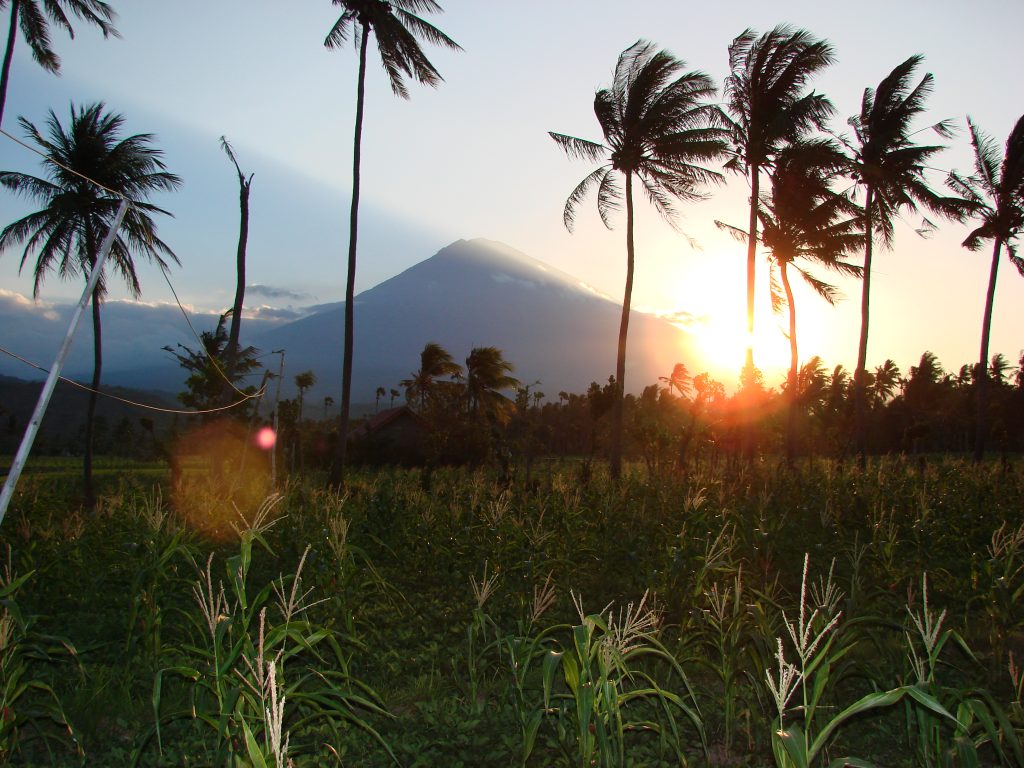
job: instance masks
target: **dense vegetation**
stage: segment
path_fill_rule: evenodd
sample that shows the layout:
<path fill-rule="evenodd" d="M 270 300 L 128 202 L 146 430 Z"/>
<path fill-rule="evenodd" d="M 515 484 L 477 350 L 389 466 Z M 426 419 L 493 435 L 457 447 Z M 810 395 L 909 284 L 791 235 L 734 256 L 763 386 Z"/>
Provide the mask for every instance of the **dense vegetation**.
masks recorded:
<path fill-rule="evenodd" d="M 528 487 L 521 469 L 504 483 L 488 472 L 462 469 L 392 470 L 353 474 L 347 495 L 326 492 L 317 477 L 291 481 L 282 497 L 264 496 L 265 478 L 234 489 L 234 501 L 198 466 L 187 469 L 175 487 L 152 486 L 149 474 L 100 474 L 101 502 L 94 517 L 74 510 L 74 482 L 27 476 L 2 535 L 5 543 L 0 759 L 20 764 L 261 765 L 380 765 L 821 765 L 845 755 L 888 765 L 1023 765 L 1017 734 L 1024 728 L 1020 679 L 1024 479 L 1016 466 L 896 458 L 859 470 L 855 462 L 809 461 L 788 472 L 768 463 L 655 471 L 631 463 L 619 485 L 575 462 L 537 462 Z"/>

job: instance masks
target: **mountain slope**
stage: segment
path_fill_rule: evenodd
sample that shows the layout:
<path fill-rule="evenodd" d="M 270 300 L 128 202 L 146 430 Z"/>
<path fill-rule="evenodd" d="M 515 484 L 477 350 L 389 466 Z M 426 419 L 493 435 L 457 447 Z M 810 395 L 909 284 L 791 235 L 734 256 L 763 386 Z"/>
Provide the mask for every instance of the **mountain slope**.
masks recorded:
<path fill-rule="evenodd" d="M 420 350 L 432 340 L 447 348 L 460 363 L 474 346 L 497 346 L 516 367 L 515 374 L 524 384 L 538 380 L 550 399 L 561 390 L 582 392 L 592 381 L 605 382 L 613 372 L 621 306 L 573 277 L 498 242 L 480 239 L 457 241 L 404 272 L 356 296 L 355 311 L 356 333 L 352 402 L 371 402 L 377 387 L 395 388 L 418 367 Z M 319 381 L 314 393 L 336 395 L 340 388 L 343 321 L 342 305 L 265 332 L 253 340 L 262 349 L 286 349 L 286 380 L 299 371 L 314 369 Z M 642 313 L 632 312 L 627 355 L 626 390 L 636 392 L 670 372 L 676 361 L 693 359 L 693 342 L 687 334 L 664 320 Z"/>

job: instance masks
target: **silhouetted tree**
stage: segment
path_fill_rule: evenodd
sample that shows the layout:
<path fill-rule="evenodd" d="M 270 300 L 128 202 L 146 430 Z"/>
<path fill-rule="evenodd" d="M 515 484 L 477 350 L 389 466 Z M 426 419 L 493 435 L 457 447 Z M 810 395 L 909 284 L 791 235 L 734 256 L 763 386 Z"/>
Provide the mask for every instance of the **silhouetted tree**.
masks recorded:
<path fill-rule="evenodd" d="M 144 201 L 153 192 L 172 190 L 181 184 L 179 177 L 166 171 L 160 150 L 153 148 L 153 134 L 138 134 L 121 138 L 124 119 L 120 114 L 106 112 L 102 102 L 79 108 L 71 105 L 71 120 L 66 130 L 52 110 L 48 114 L 46 138 L 28 119 L 19 120 L 29 140 L 44 154 L 45 179 L 18 172 L 0 172 L 0 185 L 42 204 L 43 208 L 7 226 L 0 234 L 0 252 L 24 241 L 21 267 L 35 252 L 34 293 L 37 297 L 46 273 L 55 269 L 63 276 L 83 274 L 86 280 L 96 262 L 102 240 L 111 227 L 122 196 L 132 202 L 114 240 L 107 262 L 124 280 L 132 296 L 142 295 L 132 254 L 140 254 L 166 268 L 163 256 L 178 260 L 171 250 L 156 234 L 156 226 L 151 214 L 168 212 Z M 91 507 L 94 501 L 92 481 L 92 426 L 102 366 L 102 355 L 100 306 L 107 289 L 102 276 L 91 297 L 94 341 L 94 368 L 87 416 L 84 473 L 86 505 Z"/>
<path fill-rule="evenodd" d="M 864 191 L 865 239 L 861 307 L 861 322 L 857 365 L 854 376 L 856 433 L 859 460 L 863 466 L 866 453 L 866 372 L 872 262 L 875 237 L 879 236 L 886 247 L 891 248 L 894 236 L 894 221 L 901 211 L 916 212 L 919 204 L 931 211 L 954 218 L 962 218 L 964 211 L 961 201 L 939 195 L 928 185 L 925 175 L 926 165 L 944 146 L 915 144 L 912 123 L 924 112 L 925 102 L 933 87 L 933 76 L 928 72 L 913 89 L 910 82 L 923 57 L 916 54 L 907 59 L 882 80 L 877 89 L 865 88 L 860 112 L 849 120 L 856 136 L 856 144 L 850 147 L 853 154 L 851 169 L 855 181 Z M 945 139 L 951 135 L 947 121 L 940 121 L 930 127 Z"/>
<path fill-rule="evenodd" d="M 615 380 L 619 395 L 614 408 L 610 464 L 612 477 L 617 480 L 621 473 L 623 411 L 626 347 L 635 263 L 634 242 L 633 180 L 635 176 L 655 209 L 670 223 L 676 218 L 672 198 L 688 201 L 703 198 L 700 187 L 723 177 L 703 165 L 722 156 L 726 148 L 725 118 L 720 109 L 708 101 L 716 93 L 712 79 L 700 71 L 683 72 L 686 65 L 666 51 L 657 51 L 651 43 L 641 40 L 619 55 L 611 87 L 596 91 L 594 109 L 606 143 L 599 143 L 552 132 L 551 136 L 569 156 L 596 162 L 606 158 L 610 161 L 588 174 L 569 196 L 564 209 L 564 223 L 571 231 L 577 206 L 591 188 L 596 188 L 598 210 L 604 224 L 610 227 L 610 214 L 618 209 L 623 196 L 616 174 L 624 176 L 627 266 L 617 352 Z"/>
<path fill-rule="evenodd" d="M 242 399 L 238 392 L 248 395 L 256 391 L 256 387 L 243 385 L 245 380 L 261 367 L 257 358 L 259 351 L 251 345 L 237 350 L 235 369 L 229 376 L 226 363 L 229 335 L 225 326 L 230 310 L 219 317 L 217 325 L 213 331 L 203 331 L 199 336 L 201 347 L 196 350 L 182 344 L 177 344 L 177 349 L 167 346 L 162 348 L 171 354 L 188 374 L 185 384 L 186 390 L 178 395 L 178 399 L 186 406 L 198 410 L 210 410 L 223 406 L 223 393 L 227 387 L 236 402 Z M 248 401 L 229 411 L 207 414 L 203 418 L 209 420 L 218 415 L 227 415 L 245 418 L 251 411 L 252 401 Z"/>
<path fill-rule="evenodd" d="M 419 370 L 411 374 L 411 378 L 402 380 L 400 384 L 405 390 L 406 399 L 410 405 L 418 401 L 421 410 L 425 409 L 437 380 L 443 377 L 459 378 L 462 374 L 462 367 L 455 362 L 448 351 L 435 342 L 428 342 L 420 354 L 421 362 Z"/>
<path fill-rule="evenodd" d="M 1003 247 L 1020 274 L 1024 276 L 1024 259 L 1018 256 L 1014 242 L 1024 226 L 1024 115 L 1010 132 L 1002 158 L 994 140 L 980 131 L 968 117 L 968 123 L 974 155 L 974 174 L 968 177 L 952 172 L 949 182 L 953 190 L 975 206 L 975 213 L 981 223 L 969 234 L 962 245 L 971 250 L 980 249 L 984 241 L 992 240 L 993 250 L 982 327 L 977 383 L 977 413 L 973 460 L 980 461 L 984 454 L 987 430 L 989 380 L 987 370 L 992 317 L 999 261 Z"/>
<path fill-rule="evenodd" d="M 751 188 L 748 234 L 747 267 L 747 319 L 748 343 L 745 366 L 754 367 L 753 350 L 756 250 L 758 239 L 761 171 L 770 168 L 780 147 L 805 135 L 813 129 L 822 127 L 834 110 L 829 100 L 821 94 L 805 92 L 807 81 L 834 61 L 833 47 L 827 42 L 815 39 L 808 31 L 781 25 L 759 36 L 748 27 L 729 46 L 730 73 L 724 84 L 726 104 L 733 119 L 732 144 L 735 155 L 726 167 L 746 174 Z"/>
<path fill-rule="evenodd" d="M 361 160 L 361 146 L 364 104 L 367 51 L 370 34 L 375 32 L 382 63 L 394 93 L 401 98 L 409 98 L 404 79 L 408 77 L 435 88 L 443 79 L 427 58 L 420 46 L 420 39 L 451 49 L 462 49 L 445 34 L 415 14 L 422 12 L 437 13 L 443 10 L 434 0 L 331 0 L 344 10 L 325 39 L 326 48 L 336 48 L 353 38 L 359 50 L 359 61 L 353 153 L 353 189 L 351 201 L 346 289 L 341 414 L 337 457 L 331 472 L 333 485 L 344 485 L 344 469 L 350 408 L 351 383 L 354 342 L 354 287 L 355 283 Z"/>
<path fill-rule="evenodd" d="M 511 405 L 511 401 L 500 392 L 504 390 L 520 388 L 520 381 L 509 374 L 515 369 L 510 361 L 505 360 L 501 351 L 495 347 L 479 347 L 472 349 L 466 360 L 466 392 L 468 412 L 475 417 L 482 413 L 495 420 L 502 421 L 507 415 L 507 410 Z"/>
<path fill-rule="evenodd" d="M 54 74 L 60 74 L 60 59 L 51 47 L 50 32 L 50 22 L 62 28 L 73 38 L 74 30 L 66 12 L 70 11 L 74 16 L 98 27 L 104 36 L 120 37 L 112 23 L 117 15 L 111 6 L 101 0 L 2 0 L 0 8 L 10 5 L 10 20 L 7 40 L 0 78 L 0 124 L 2 124 L 14 48 L 19 28 L 31 49 L 33 57 L 40 66 Z"/>
<path fill-rule="evenodd" d="M 239 236 L 236 251 L 236 290 L 231 312 L 231 322 L 226 355 L 228 378 L 232 376 L 238 349 L 243 308 L 246 278 L 246 256 L 249 222 L 249 202 L 251 185 L 254 174 L 250 174 L 247 179 L 240 167 L 231 145 L 224 136 L 220 136 L 221 147 L 228 156 L 235 168 L 238 177 L 240 214 Z M 229 400 L 232 392 L 228 391 L 226 395 Z"/>

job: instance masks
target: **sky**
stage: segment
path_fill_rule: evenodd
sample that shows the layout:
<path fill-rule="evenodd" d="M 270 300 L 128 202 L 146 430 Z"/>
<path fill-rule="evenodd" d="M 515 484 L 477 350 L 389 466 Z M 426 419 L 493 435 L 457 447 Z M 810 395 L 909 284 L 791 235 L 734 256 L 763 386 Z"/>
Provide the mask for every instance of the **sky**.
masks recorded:
<path fill-rule="evenodd" d="M 1024 108 L 1024 93 L 1014 85 L 1024 63 L 1018 32 L 1024 27 L 1024 2 L 988 0 L 982 6 L 944 0 L 844 4 L 740 1 L 710 11 L 673 0 L 615 3 L 608 0 L 533 0 L 512 4 L 472 0 L 441 0 L 446 13 L 428 18 L 460 44 L 462 53 L 426 48 L 445 81 L 437 90 L 412 85 L 408 102 L 393 96 L 371 48 L 364 136 L 357 292 L 411 267 L 458 238 L 496 239 L 578 277 L 621 301 L 625 274 L 624 219 L 609 231 L 601 224 L 592 198 L 584 202 L 572 234 L 561 223 L 565 198 L 591 167 L 566 157 L 546 133 L 552 131 L 601 140 L 592 106 L 594 90 L 609 83 L 618 53 L 640 38 L 651 40 L 722 83 L 728 72 L 727 45 L 747 26 L 763 32 L 780 23 L 799 25 L 834 44 L 838 62 L 812 83 L 837 106 L 833 130 L 849 133 L 844 120 L 858 110 L 863 91 L 912 54 L 921 53 L 936 85 L 921 127 L 949 117 L 962 129 L 936 161 L 935 183 L 951 168 L 970 170 L 971 154 L 964 124 L 968 114 L 1001 145 Z M 170 275 L 181 300 L 198 312 L 220 311 L 232 304 L 238 220 L 237 177 L 218 140 L 226 134 L 252 183 L 247 302 L 250 311 L 283 318 L 343 297 L 357 61 L 356 49 L 325 50 L 323 40 L 339 12 L 330 2 L 287 4 L 265 0 L 177 0 L 173 3 L 114 1 L 121 39 L 105 39 L 95 30 L 78 23 L 74 40 L 55 30 L 52 38 L 63 63 L 61 78 L 41 71 L 18 38 L 3 128 L 21 137 L 17 115 L 42 125 L 50 108 L 66 123 L 70 105 L 101 101 L 126 117 L 127 131 L 154 133 L 169 169 L 184 178 L 181 190 L 153 200 L 174 215 L 158 222 L 160 233 L 182 262 Z M 745 288 L 745 248 L 715 227 L 715 219 L 745 227 L 748 186 L 734 174 L 705 201 L 680 207 L 682 236 L 639 203 L 634 307 L 671 316 L 692 329 L 707 357 L 686 364 L 726 379 L 742 365 Z M 920 216 L 900 224 L 893 251 L 879 251 L 874 261 L 869 366 L 891 357 L 906 372 L 929 349 L 951 370 L 976 359 L 991 251 L 972 253 L 960 247 L 968 225 L 944 224 L 927 240 L 916 235 Z M 804 289 L 797 292 L 801 359 L 818 353 L 829 366 L 855 364 L 859 327 L 859 282 L 838 280 L 846 299 L 833 309 Z M 1016 362 L 1024 348 L 1024 281 L 1004 258 L 997 291 L 991 348 Z M 776 373 L 786 361 L 785 318 L 770 316 L 764 259 L 759 260 L 757 362 Z M 31 297 L 31 263 L 19 277 L 20 250 L 0 253 L 0 291 Z M 0 136 L 0 168 L 37 173 L 38 157 Z M 174 300 L 158 271 L 140 264 L 143 300 L 160 304 Z M 78 299 L 80 284 L 49 277 L 42 287 L 39 306 Z M 0 196 L 0 222 L 7 223 L 32 209 L 6 192 Z"/>

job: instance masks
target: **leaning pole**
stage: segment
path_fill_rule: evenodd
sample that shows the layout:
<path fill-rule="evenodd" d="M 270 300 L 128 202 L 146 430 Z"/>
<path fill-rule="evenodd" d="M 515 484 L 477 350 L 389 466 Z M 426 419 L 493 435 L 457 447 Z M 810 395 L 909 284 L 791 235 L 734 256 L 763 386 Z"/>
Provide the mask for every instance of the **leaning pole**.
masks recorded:
<path fill-rule="evenodd" d="M 31 419 L 26 429 L 18 451 L 13 460 L 0 496 L 0 524 L 2 524 L 19 478 L 28 457 L 64 364 L 69 352 L 73 338 L 85 309 L 102 274 L 104 264 L 130 203 L 126 198 L 122 198 L 113 222 L 103 241 L 96 261 L 81 299 L 73 312 L 69 327 L 41 392 Z"/>

